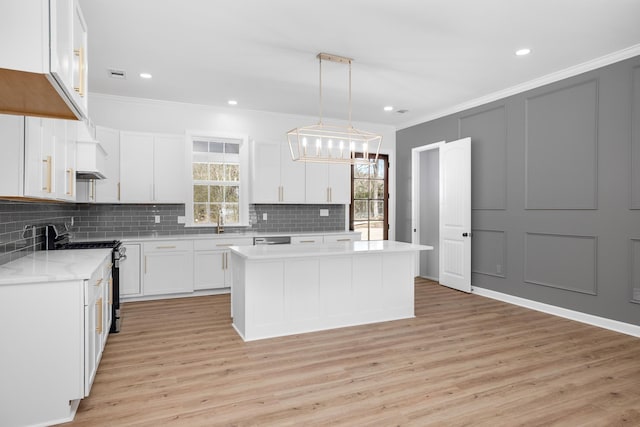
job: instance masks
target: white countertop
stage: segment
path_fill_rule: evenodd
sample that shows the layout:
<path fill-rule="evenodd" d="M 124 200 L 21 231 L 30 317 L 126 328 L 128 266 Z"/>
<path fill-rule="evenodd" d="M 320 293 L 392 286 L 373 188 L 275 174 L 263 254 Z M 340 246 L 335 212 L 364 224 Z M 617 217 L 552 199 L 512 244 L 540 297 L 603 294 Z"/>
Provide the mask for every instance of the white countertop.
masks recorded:
<path fill-rule="evenodd" d="M 92 274 L 106 258 L 111 257 L 112 249 L 80 249 L 72 250 L 38 251 L 11 262 L 0 266 L 0 286 L 23 283 L 34 283 L 90 279 Z"/>
<path fill-rule="evenodd" d="M 250 246 L 230 246 L 232 252 L 246 259 L 252 260 L 261 259 L 276 259 L 306 257 L 323 256 L 350 255 L 367 254 L 379 252 L 410 252 L 426 250 L 432 250 L 433 246 L 419 245 L 394 241 L 356 241 L 352 242 L 344 242 L 308 245 L 272 245 Z"/>

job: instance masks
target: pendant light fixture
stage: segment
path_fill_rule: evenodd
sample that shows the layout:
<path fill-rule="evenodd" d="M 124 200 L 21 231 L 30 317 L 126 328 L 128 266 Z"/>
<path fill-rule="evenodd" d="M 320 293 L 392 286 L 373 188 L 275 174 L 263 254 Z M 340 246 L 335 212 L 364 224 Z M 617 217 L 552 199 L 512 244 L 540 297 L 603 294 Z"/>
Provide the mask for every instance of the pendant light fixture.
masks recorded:
<path fill-rule="evenodd" d="M 286 133 L 293 161 L 325 163 L 343 163 L 347 164 L 370 163 L 370 155 L 374 155 L 373 162 L 377 160 L 382 139 L 381 135 L 357 129 L 352 126 L 351 69 L 352 59 L 336 55 L 324 53 L 319 53 L 317 57 L 319 61 L 319 120 L 317 124 L 293 129 Z M 340 63 L 348 65 L 349 80 L 348 91 L 348 126 L 327 125 L 323 123 L 322 84 L 322 60 Z"/>

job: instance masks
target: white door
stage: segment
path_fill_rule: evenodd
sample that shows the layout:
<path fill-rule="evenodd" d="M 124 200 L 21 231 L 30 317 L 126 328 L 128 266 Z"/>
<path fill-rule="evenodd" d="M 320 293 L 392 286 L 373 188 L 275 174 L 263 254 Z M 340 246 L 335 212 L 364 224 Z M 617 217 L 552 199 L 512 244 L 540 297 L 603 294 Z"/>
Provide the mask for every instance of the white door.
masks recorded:
<path fill-rule="evenodd" d="M 442 144 L 440 149 L 440 257 L 439 280 L 440 284 L 466 292 L 471 292 L 471 156 L 470 137 L 458 140 Z"/>

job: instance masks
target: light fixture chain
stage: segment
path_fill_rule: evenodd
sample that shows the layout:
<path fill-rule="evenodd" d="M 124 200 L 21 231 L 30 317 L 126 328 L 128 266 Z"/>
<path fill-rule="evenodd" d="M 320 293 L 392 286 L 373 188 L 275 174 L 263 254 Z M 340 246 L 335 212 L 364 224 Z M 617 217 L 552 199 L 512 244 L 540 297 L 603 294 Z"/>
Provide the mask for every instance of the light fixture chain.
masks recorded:
<path fill-rule="evenodd" d="M 323 112 L 323 108 L 322 87 L 322 57 L 319 57 L 319 124 L 322 124 Z"/>
<path fill-rule="evenodd" d="M 349 65 L 349 96 L 348 101 L 349 105 L 348 107 L 349 111 L 348 114 L 349 126 L 351 129 L 352 125 L 352 88 L 351 84 L 352 80 L 351 76 L 352 70 L 352 64 L 350 59 L 348 63 Z"/>

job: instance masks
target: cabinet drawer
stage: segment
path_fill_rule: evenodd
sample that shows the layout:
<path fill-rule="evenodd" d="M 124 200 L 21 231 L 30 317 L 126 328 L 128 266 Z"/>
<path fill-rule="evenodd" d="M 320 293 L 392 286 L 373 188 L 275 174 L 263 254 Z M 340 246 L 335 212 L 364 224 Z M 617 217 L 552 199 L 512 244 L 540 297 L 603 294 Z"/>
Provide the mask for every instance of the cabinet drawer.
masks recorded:
<path fill-rule="evenodd" d="M 324 238 L 324 243 L 346 242 L 355 241 L 359 241 L 360 239 L 357 235 L 351 234 L 347 234 L 343 235 L 325 235 Z"/>
<path fill-rule="evenodd" d="M 321 235 L 310 235 L 306 236 L 292 236 L 291 239 L 291 244 L 319 244 L 323 243 L 323 236 Z"/>
<path fill-rule="evenodd" d="M 145 253 L 152 252 L 159 252 L 182 251 L 191 251 L 193 248 L 193 241 L 186 241 L 172 240 L 170 241 L 157 241 L 144 243 L 144 249 Z"/>
<path fill-rule="evenodd" d="M 227 238 L 204 240 L 194 240 L 194 250 L 198 251 L 201 250 L 223 250 L 231 246 L 249 246 L 253 245 L 253 238 Z"/>

